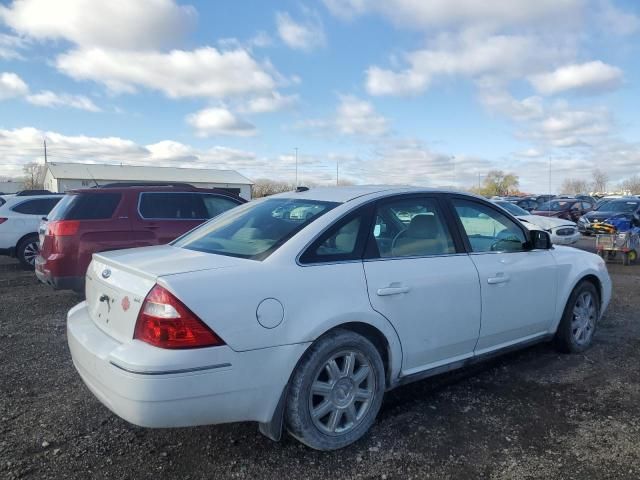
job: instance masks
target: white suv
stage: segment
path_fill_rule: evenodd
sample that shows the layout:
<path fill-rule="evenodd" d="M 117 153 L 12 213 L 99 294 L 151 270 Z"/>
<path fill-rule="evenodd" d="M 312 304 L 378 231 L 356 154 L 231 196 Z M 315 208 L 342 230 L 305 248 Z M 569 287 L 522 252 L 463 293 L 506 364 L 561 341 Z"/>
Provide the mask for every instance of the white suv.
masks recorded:
<path fill-rule="evenodd" d="M 42 217 L 47 215 L 63 196 L 62 194 L 51 194 L 47 195 L 9 195 L 0 197 L 0 254 L 16 257 L 25 268 L 33 268 L 35 259 L 39 250 L 38 228 Z"/>

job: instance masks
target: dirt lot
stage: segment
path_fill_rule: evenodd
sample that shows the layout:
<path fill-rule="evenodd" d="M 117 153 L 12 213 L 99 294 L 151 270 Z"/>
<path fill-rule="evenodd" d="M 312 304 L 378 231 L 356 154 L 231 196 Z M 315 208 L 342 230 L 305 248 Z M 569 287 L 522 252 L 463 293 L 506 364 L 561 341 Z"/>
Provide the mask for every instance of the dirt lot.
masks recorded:
<path fill-rule="evenodd" d="M 500 479 L 559 478 L 594 479 L 598 478 L 639 479 L 640 471 L 640 266 L 609 265 L 614 284 L 614 300 L 599 328 L 593 348 L 584 355 L 561 355 L 545 344 L 464 371 L 406 386 L 388 395 L 378 421 L 366 439 L 341 452 L 321 453 L 309 450 L 288 437 L 278 444 L 260 436 L 254 423 L 170 430 L 150 430 L 133 427 L 110 413 L 86 389 L 72 367 L 65 339 L 65 312 L 79 300 L 71 293 L 57 293 L 37 283 L 32 273 L 20 271 L 14 261 L 0 260 L 0 478 L 229 478 L 481 478 Z"/>

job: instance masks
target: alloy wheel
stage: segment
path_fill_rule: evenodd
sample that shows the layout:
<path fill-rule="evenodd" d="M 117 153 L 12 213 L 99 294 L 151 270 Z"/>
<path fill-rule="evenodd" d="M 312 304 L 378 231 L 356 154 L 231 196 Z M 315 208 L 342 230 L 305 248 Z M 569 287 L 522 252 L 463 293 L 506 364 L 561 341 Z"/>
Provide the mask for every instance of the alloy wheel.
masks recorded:
<path fill-rule="evenodd" d="M 376 389 L 374 371 L 366 357 L 358 351 L 350 350 L 345 350 L 331 356 L 316 373 L 310 390 L 309 401 L 309 412 L 314 425 L 324 434 L 335 436 L 344 434 L 352 430 L 361 423 L 372 403 Z"/>
<path fill-rule="evenodd" d="M 573 317 L 571 325 L 571 330 L 574 341 L 580 346 L 589 344 L 593 335 L 595 328 L 596 318 L 597 312 L 595 300 L 591 292 L 585 291 L 579 295 L 574 306 L 573 313 Z"/>
<path fill-rule="evenodd" d="M 38 242 L 29 242 L 25 247 L 23 253 L 23 257 L 26 262 L 31 266 L 35 265 L 35 260 L 39 253 L 39 247 Z"/>

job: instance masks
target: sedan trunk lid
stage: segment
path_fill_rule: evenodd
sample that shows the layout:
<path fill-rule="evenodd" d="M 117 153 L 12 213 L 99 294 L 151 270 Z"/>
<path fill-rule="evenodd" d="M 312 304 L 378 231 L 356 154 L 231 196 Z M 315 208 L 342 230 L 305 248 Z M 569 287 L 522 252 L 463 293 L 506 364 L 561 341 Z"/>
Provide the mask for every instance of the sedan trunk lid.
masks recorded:
<path fill-rule="evenodd" d="M 94 255 L 86 275 L 86 298 L 89 314 L 94 323 L 107 334 L 120 342 L 130 341 L 133 337 L 136 321 L 146 295 L 156 283 L 159 277 L 199 270 L 205 270 L 234 267 L 250 260 L 204 253 L 166 245 L 99 253 Z"/>

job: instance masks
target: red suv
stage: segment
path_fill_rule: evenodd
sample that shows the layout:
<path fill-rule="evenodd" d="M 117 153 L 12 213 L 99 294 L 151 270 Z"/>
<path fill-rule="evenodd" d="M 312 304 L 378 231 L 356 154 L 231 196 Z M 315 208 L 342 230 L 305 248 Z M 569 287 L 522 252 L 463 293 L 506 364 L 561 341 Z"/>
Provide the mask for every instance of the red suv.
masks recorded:
<path fill-rule="evenodd" d="M 68 289 L 83 293 L 85 275 L 93 253 L 110 250 L 165 244 L 209 219 L 245 202 L 241 197 L 223 190 L 213 189 L 202 189 L 180 184 L 162 185 L 111 184 L 100 187 L 70 191 L 45 218 L 40 227 L 40 252 L 35 262 L 35 271 L 39 280 L 52 286 L 56 289 Z"/>

